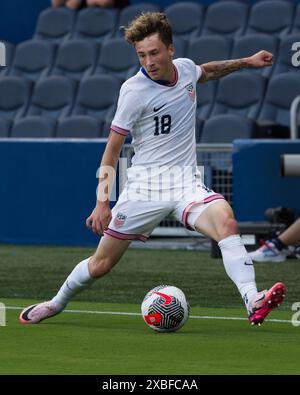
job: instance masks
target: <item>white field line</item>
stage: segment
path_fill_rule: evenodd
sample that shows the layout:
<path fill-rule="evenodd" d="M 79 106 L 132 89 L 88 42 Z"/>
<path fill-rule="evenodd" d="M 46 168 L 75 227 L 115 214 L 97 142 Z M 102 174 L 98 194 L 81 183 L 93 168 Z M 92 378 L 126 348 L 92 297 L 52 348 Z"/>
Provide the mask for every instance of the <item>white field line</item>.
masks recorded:
<path fill-rule="evenodd" d="M 104 311 L 86 310 L 76 310 L 72 309 L 74 310 L 66 310 L 62 311 L 65 313 L 88 314 L 93 314 L 97 315 L 101 314 L 108 315 L 113 315 L 136 316 L 141 316 L 141 313 L 121 312 Z M 188 318 L 193 319 L 199 319 L 222 320 L 229 320 L 246 321 L 247 319 L 248 318 L 236 317 L 213 316 L 204 316 L 192 315 Z M 269 322 L 280 323 L 286 323 L 291 324 L 291 320 L 273 319 L 266 319 L 265 321 Z M 21 310 L 25 307 L 13 306 L 6 306 L 7 311 L 8 310 Z"/>

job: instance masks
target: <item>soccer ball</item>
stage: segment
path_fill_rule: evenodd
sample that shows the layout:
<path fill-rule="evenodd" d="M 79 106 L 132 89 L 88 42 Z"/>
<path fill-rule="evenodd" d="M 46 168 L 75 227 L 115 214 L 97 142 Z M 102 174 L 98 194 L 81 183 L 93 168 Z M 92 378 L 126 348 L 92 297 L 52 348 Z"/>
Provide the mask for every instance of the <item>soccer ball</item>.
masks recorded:
<path fill-rule="evenodd" d="M 143 318 L 147 325 L 154 330 L 160 332 L 172 332 L 177 330 L 183 326 L 189 317 L 189 304 L 182 290 L 174 286 L 168 285 L 161 285 L 154 288 L 147 293 L 141 305 L 141 310 Z"/>

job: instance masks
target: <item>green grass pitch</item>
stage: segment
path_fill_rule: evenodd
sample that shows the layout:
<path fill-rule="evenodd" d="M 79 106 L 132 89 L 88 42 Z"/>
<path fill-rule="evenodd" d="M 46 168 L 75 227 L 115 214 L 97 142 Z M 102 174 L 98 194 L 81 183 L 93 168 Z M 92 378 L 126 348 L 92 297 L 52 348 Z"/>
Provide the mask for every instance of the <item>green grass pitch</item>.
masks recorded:
<path fill-rule="evenodd" d="M 289 259 L 285 264 L 256 264 L 256 278 L 260 290 L 278 281 L 285 282 L 288 290 L 286 299 L 281 308 L 271 313 L 262 327 L 251 327 L 246 318 L 245 310 L 235 287 L 226 276 L 221 260 L 210 258 L 209 253 L 186 251 L 146 250 L 129 250 L 114 270 L 90 289 L 80 294 L 67 306 L 67 311 L 38 325 L 23 326 L 18 323 L 19 308 L 38 301 L 46 300 L 52 296 L 75 264 L 92 253 L 91 249 L 77 248 L 54 248 L 2 246 L 0 252 L 0 301 L 6 305 L 6 326 L 0 326 L 0 374 L 40 374 L 151 375 L 254 374 L 300 374 L 300 328 L 292 325 L 291 320 L 294 313 L 291 308 L 292 304 L 300 300 L 299 278 L 300 274 L 300 261 Z M 174 284 L 184 290 L 191 304 L 191 315 L 184 327 L 177 332 L 168 334 L 154 332 L 147 327 L 139 314 L 141 301 L 148 290 L 162 283 Z"/>

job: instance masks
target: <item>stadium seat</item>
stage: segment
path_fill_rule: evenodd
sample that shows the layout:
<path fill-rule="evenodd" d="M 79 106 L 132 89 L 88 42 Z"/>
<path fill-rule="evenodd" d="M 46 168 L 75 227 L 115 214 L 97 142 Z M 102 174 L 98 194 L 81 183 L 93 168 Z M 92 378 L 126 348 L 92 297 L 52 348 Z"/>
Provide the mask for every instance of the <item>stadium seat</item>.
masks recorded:
<path fill-rule="evenodd" d="M 15 121 L 12 128 L 11 135 L 12 138 L 50 138 L 54 137 L 55 125 L 55 119 L 46 118 L 38 116 L 30 116 L 25 118 Z"/>
<path fill-rule="evenodd" d="M 257 74 L 243 72 L 239 73 L 237 72 L 223 78 L 219 81 L 216 99 L 211 114 L 211 116 L 228 113 L 242 115 L 254 119 L 258 116 L 261 107 L 266 85 L 266 78 Z"/>
<path fill-rule="evenodd" d="M 248 15 L 249 7 L 247 4 L 241 2 L 229 0 L 224 2 L 215 2 L 208 6 L 205 17 L 202 35 L 211 35 L 215 34 L 220 35 L 232 38 L 237 37 L 242 35 L 246 27 L 247 15 Z"/>
<path fill-rule="evenodd" d="M 9 120 L 16 119 L 23 116 L 26 110 L 28 104 L 29 96 L 30 98 L 31 83 L 30 81 L 19 77 L 13 76 L 6 76 L 0 78 L 0 118 Z"/>
<path fill-rule="evenodd" d="M 101 127 L 102 129 L 102 124 L 110 112 L 113 112 L 116 106 L 120 87 L 120 82 L 112 76 L 106 75 L 99 75 L 95 76 L 89 77 L 82 81 L 79 87 L 78 93 L 72 115 L 89 115 L 101 122 Z"/>
<path fill-rule="evenodd" d="M 193 60 L 197 64 L 206 63 L 210 61 L 228 59 L 230 54 L 232 40 L 225 37 L 214 35 L 216 36 L 203 36 L 190 39 L 188 45 L 187 53 L 187 57 Z"/>
<path fill-rule="evenodd" d="M 35 86 L 31 102 L 26 115 L 38 115 L 45 116 L 50 118 L 57 119 L 61 117 L 68 116 L 71 110 L 76 83 L 74 81 L 62 76 L 50 76 L 38 80 Z"/>
<path fill-rule="evenodd" d="M 210 82 L 202 83 L 198 83 L 196 87 L 197 95 L 197 110 L 196 115 L 197 119 L 205 119 L 209 118 L 214 103 L 216 92 L 216 90 L 218 82 L 216 81 L 208 81 Z"/>
<path fill-rule="evenodd" d="M 61 138 L 96 138 L 100 137 L 100 126 L 98 122 L 95 118 L 88 116 L 72 116 L 59 120 L 57 128 L 56 137 Z"/>
<path fill-rule="evenodd" d="M 262 33 L 275 35 L 280 36 L 288 34 L 291 28 L 293 17 L 294 4 L 289 1 L 269 0 L 263 0 L 265 1 L 260 1 L 253 4 L 251 10 L 249 18 L 248 26 L 246 30 L 245 34 L 256 33 Z"/>
<path fill-rule="evenodd" d="M 288 35 L 282 38 L 280 44 L 277 59 L 274 68 L 274 74 L 277 74 L 291 71 L 294 72 L 298 72 L 300 75 L 300 70 L 299 66 L 295 67 L 292 62 L 292 56 L 296 53 L 292 51 L 292 45 L 297 42 L 300 43 L 300 30 L 299 33 L 295 33 L 290 35 Z M 297 56 L 298 60 L 300 59 L 300 56 Z M 300 48 L 299 44 L 298 51 Z"/>
<path fill-rule="evenodd" d="M 255 136 L 256 129 L 256 125 L 254 121 L 246 117 L 235 114 L 223 114 L 212 117 L 206 121 L 203 127 L 200 143 L 232 143 L 236 139 L 249 139 Z"/>
<path fill-rule="evenodd" d="M 96 67 L 93 74 L 109 74 L 113 76 L 118 78 L 123 81 L 127 79 L 133 75 L 137 71 L 139 66 L 138 59 L 136 52 L 133 46 L 128 43 L 122 38 L 115 38 L 107 40 L 103 43 L 101 52 L 98 59 Z"/>
<path fill-rule="evenodd" d="M 114 34 L 116 22 L 116 13 L 112 10 L 106 9 L 99 7 L 90 7 L 81 10 L 78 15 L 75 27 L 74 38 L 78 38 L 91 40 L 95 42 L 100 43 L 105 39 L 112 37 Z"/>
<path fill-rule="evenodd" d="M 180 37 L 178 38 L 188 39 L 199 35 L 201 31 L 202 27 L 204 11 L 204 7 L 200 4 L 192 2 L 179 2 L 166 7 L 164 11 L 167 17 L 171 24 L 173 32 L 174 37 Z"/>
<path fill-rule="evenodd" d="M 67 39 L 71 37 L 75 15 L 74 11 L 68 8 L 64 7 L 57 7 L 55 8 L 48 8 L 40 13 L 37 23 L 36 30 L 34 36 L 35 39 L 46 39 L 54 42 L 59 43 L 64 39 Z"/>
<path fill-rule="evenodd" d="M 54 49 L 54 45 L 50 42 L 34 40 L 29 40 L 19 44 L 16 48 L 14 59 L 12 66 L 9 71 L 9 75 L 14 75 L 24 77 L 29 79 L 35 82 L 39 77 L 47 76 L 50 70 L 53 60 Z"/>
<path fill-rule="evenodd" d="M 175 49 L 174 58 L 174 59 L 178 58 L 182 58 L 186 57 L 186 49 L 187 45 L 186 40 L 177 37 L 173 37 L 173 44 Z"/>
<path fill-rule="evenodd" d="M 160 7 L 156 4 L 148 3 L 144 2 L 146 3 L 133 4 L 129 5 L 121 10 L 117 26 L 116 36 L 122 36 L 124 35 L 122 27 L 124 27 L 128 26 L 130 22 L 143 12 L 156 12 L 160 11 Z"/>
<path fill-rule="evenodd" d="M 200 118 L 196 118 L 195 132 L 195 136 L 196 142 L 197 144 L 201 142 L 201 138 L 204 124 L 205 121 L 204 120 Z"/>
<path fill-rule="evenodd" d="M 8 74 L 9 72 L 9 70 L 13 61 L 13 58 L 15 49 L 15 45 L 9 42 L 1 40 L 1 44 L 2 42 L 5 46 L 5 60 L 6 66 L 4 67 L 0 67 L 0 76 L 3 76 Z"/>
<path fill-rule="evenodd" d="M 266 34 L 250 34 L 239 38 L 235 40 L 233 48 L 232 57 L 233 59 L 237 59 L 250 56 L 257 52 L 261 50 L 266 50 L 272 53 L 274 56 L 275 62 L 277 57 L 278 37 Z M 275 66 L 272 67 L 256 68 L 251 69 L 251 72 L 260 74 L 264 76 L 269 77 L 272 73 Z M 247 72 L 247 69 L 243 70 Z"/>
<path fill-rule="evenodd" d="M 278 74 L 273 76 L 269 83 L 265 99 L 258 118 L 259 124 L 261 128 L 265 127 L 270 129 L 266 134 L 276 137 L 289 137 L 290 117 L 290 106 L 295 97 L 300 96 L 300 83 L 299 72 L 295 73 L 289 72 Z M 277 133 L 277 129 L 283 133 L 279 135 L 273 135 Z"/>
<path fill-rule="evenodd" d="M 295 13 L 295 16 L 292 29 L 291 32 L 292 33 L 300 33 L 300 3 L 299 3 Z"/>
<path fill-rule="evenodd" d="M 11 126 L 11 121 L 4 119 L 0 118 L 0 138 L 5 138 L 9 137 L 10 130 Z"/>
<path fill-rule="evenodd" d="M 61 75 L 77 80 L 84 78 L 84 76 L 91 74 L 92 70 L 93 70 L 97 53 L 97 45 L 94 43 L 87 40 L 77 39 L 73 39 L 73 40 L 62 42 L 58 49 L 56 57 L 54 66 L 51 72 L 51 75 Z"/>

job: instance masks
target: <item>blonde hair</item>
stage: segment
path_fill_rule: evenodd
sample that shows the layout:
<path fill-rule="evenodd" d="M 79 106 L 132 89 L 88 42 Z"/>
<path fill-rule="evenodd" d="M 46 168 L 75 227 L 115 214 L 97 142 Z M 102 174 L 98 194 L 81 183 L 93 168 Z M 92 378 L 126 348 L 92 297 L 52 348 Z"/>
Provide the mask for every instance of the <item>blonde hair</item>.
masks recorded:
<path fill-rule="evenodd" d="M 165 14 L 158 12 L 148 12 L 142 14 L 131 22 L 125 29 L 125 38 L 130 44 L 135 45 L 135 43 L 141 41 L 148 36 L 153 34 L 158 33 L 161 40 L 167 47 L 173 42 L 172 33 L 172 29 L 170 24 Z"/>

